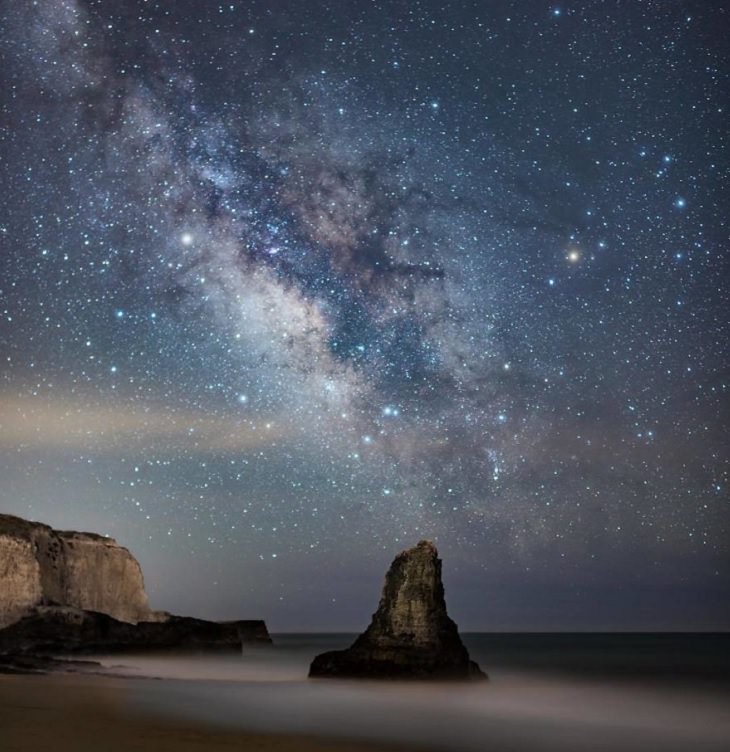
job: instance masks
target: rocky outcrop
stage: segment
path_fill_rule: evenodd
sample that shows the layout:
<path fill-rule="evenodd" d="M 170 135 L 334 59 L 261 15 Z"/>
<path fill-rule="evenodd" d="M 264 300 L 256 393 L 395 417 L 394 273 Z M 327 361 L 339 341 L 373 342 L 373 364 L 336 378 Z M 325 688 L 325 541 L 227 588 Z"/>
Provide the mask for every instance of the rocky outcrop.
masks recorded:
<path fill-rule="evenodd" d="M 59 605 L 105 613 L 120 621 L 134 623 L 159 617 L 150 610 L 140 565 L 127 549 L 119 545 L 115 540 L 91 533 L 55 530 L 48 526 L 9 515 L 0 514 L 0 627 L 13 623 L 36 606 Z"/>
<path fill-rule="evenodd" d="M 65 658 L 59 659 L 48 656 L 41 656 L 26 654 L 9 655 L 0 653 L 0 674 L 37 674 L 58 673 L 88 673 L 101 674 L 105 672 L 104 666 L 96 661 Z"/>
<path fill-rule="evenodd" d="M 38 607 L 25 617 L 0 631 L 0 654 L 27 655 L 156 651 L 225 651 L 240 652 L 243 645 L 252 643 L 269 644 L 271 640 L 264 622 L 260 620 L 213 622 L 187 617 L 169 615 L 166 621 L 130 623 L 122 622 L 102 613 L 64 607 Z"/>
<path fill-rule="evenodd" d="M 441 564 L 436 547 L 429 541 L 421 541 L 418 545 L 399 554 L 393 562 L 387 574 L 380 603 L 367 630 L 348 649 L 319 654 L 311 664 L 309 677 L 435 679 L 487 679 L 478 665 L 469 659 L 468 653 L 459 636 L 457 627 L 447 614 L 441 575 Z"/>
<path fill-rule="evenodd" d="M 260 620 L 213 622 L 154 611 L 149 608 L 140 566 L 130 552 L 111 539 L 91 533 L 57 531 L 46 525 L 0 514 L 0 655 L 16 657 L 48 653 L 109 652 L 151 650 L 241 650 L 243 644 L 271 642 L 265 623 Z"/>

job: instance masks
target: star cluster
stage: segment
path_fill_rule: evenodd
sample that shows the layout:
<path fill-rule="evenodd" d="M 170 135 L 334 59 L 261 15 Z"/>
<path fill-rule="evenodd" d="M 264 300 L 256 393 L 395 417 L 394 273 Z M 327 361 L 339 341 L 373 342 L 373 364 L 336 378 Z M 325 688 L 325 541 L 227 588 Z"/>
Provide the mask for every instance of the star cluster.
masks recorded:
<path fill-rule="evenodd" d="M 489 2 L 181 2 L 73 0 L 3 1 L 0 176 L 6 194 L 0 216 L 0 454 L 2 510 L 64 526 L 112 534 L 139 554 L 155 605 L 212 616 L 266 616 L 277 629 L 355 628 L 368 615 L 384 565 L 394 552 L 424 536 L 435 539 L 448 565 L 447 586 L 465 627 L 475 629 L 626 628 L 721 628 L 728 620 L 728 296 L 727 11 L 721 3 Z"/>

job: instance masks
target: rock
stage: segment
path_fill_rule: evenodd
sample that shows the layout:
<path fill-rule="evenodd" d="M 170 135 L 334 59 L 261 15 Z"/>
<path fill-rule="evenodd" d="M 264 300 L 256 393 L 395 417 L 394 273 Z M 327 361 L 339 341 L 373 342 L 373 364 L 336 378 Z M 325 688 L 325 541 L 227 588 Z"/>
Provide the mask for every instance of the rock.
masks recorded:
<path fill-rule="evenodd" d="M 387 574 L 380 603 L 367 630 L 348 649 L 320 654 L 312 661 L 309 677 L 435 679 L 487 679 L 478 665 L 469 659 L 468 653 L 459 636 L 457 627 L 447 614 L 441 575 L 441 564 L 436 547 L 429 541 L 420 541 L 417 546 L 402 552 L 395 558 Z"/>
<path fill-rule="evenodd" d="M 36 656 L 23 654 L 19 655 L 6 655 L 0 654 L 0 674 L 34 674 L 61 673 L 90 673 L 101 674 L 104 670 L 103 664 L 95 661 L 81 660 L 58 659 L 46 656 Z"/>
<path fill-rule="evenodd" d="M 57 531 L 46 525 L 0 513 L 0 656 L 26 656 L 46 653 L 109 652 L 150 650 L 241 650 L 243 644 L 271 642 L 265 623 L 260 620 L 213 622 L 150 610 L 139 563 L 129 551 L 111 539 L 92 533 Z"/>
<path fill-rule="evenodd" d="M 159 618 L 149 607 L 140 565 L 127 549 L 119 545 L 115 540 L 91 533 L 55 530 L 48 526 L 9 515 L 0 514 L 0 627 L 13 623 L 35 606 L 52 604 L 105 613 L 120 621 L 132 623 Z"/>
<path fill-rule="evenodd" d="M 264 622 L 260 620 L 213 622 L 193 618 L 170 615 L 166 621 L 130 623 L 122 622 L 102 613 L 66 607 L 37 607 L 28 615 L 0 631 L 0 655 L 12 656 L 81 653 L 105 653 L 151 651 L 223 651 L 240 652 L 243 645 L 252 643 L 269 644 L 271 640 Z"/>

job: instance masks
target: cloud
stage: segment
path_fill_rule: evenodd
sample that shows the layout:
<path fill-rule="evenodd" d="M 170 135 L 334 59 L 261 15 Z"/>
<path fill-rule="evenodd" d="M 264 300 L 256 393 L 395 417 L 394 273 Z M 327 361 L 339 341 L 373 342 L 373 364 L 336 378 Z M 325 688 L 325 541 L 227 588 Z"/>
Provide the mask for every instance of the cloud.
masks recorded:
<path fill-rule="evenodd" d="M 225 452 L 246 452 L 283 441 L 292 435 L 292 428 L 283 417 L 259 418 L 220 416 L 156 405 L 136 406 L 128 404 L 91 405 L 66 395 L 51 399 L 0 395 L 0 447 L 6 450 L 69 450 L 81 452 L 111 452 L 150 449 L 157 451 L 184 451 L 192 453 Z"/>

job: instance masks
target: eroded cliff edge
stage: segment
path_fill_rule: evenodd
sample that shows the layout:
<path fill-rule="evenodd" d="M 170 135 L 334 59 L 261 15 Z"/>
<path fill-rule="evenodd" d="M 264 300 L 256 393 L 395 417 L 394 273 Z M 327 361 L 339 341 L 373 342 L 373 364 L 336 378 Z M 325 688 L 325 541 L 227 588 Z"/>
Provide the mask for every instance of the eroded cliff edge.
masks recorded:
<path fill-rule="evenodd" d="M 35 607 L 57 605 L 104 613 L 119 621 L 130 623 L 159 620 L 162 616 L 150 609 L 140 565 L 128 550 L 112 539 L 91 533 L 55 530 L 47 525 L 0 513 L 0 628 L 20 619 Z"/>
<path fill-rule="evenodd" d="M 266 644 L 272 642 L 263 620 L 214 622 L 150 610 L 141 568 L 129 551 L 112 539 L 92 533 L 54 530 L 47 525 L 0 513 L 0 672 L 13 669 L 15 659 L 22 655 L 21 665 L 30 656 L 53 654 L 161 650 L 240 650 L 244 644 Z"/>

